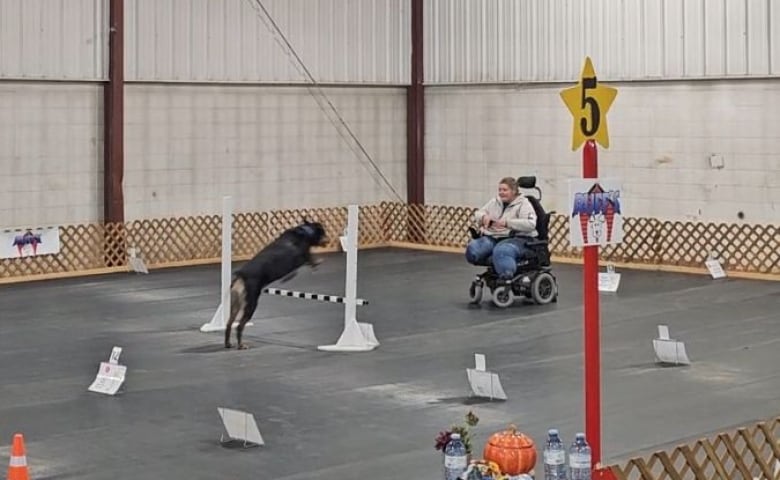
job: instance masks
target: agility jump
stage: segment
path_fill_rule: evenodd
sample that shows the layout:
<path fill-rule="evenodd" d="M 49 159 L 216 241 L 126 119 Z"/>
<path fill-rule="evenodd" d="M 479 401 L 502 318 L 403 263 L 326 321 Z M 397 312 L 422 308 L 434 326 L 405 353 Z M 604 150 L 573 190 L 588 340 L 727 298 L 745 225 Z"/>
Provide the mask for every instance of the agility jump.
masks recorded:
<path fill-rule="evenodd" d="M 358 216 L 359 210 L 357 205 L 349 205 L 347 231 L 345 244 L 346 256 L 346 267 L 345 296 L 293 291 L 269 287 L 264 289 L 262 293 L 293 298 L 343 304 L 345 322 L 343 332 L 335 344 L 318 346 L 318 350 L 327 351 L 356 352 L 369 351 L 379 346 L 372 324 L 357 322 L 356 307 L 370 304 L 367 300 L 356 298 L 357 276 L 357 260 Z M 221 276 L 221 302 L 211 321 L 201 326 L 200 331 L 205 332 L 225 331 L 228 323 L 231 309 L 232 209 L 232 197 L 226 196 L 223 200 Z M 252 326 L 251 321 L 244 326 Z"/>

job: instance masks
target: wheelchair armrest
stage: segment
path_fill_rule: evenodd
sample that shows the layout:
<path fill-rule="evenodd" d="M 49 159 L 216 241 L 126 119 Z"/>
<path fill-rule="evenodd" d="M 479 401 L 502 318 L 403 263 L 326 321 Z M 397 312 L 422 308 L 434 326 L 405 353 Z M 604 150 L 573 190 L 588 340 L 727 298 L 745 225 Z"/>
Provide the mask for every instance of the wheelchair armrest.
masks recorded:
<path fill-rule="evenodd" d="M 548 241 L 546 240 L 534 240 L 526 242 L 526 246 L 530 247 L 543 246 L 548 245 Z"/>

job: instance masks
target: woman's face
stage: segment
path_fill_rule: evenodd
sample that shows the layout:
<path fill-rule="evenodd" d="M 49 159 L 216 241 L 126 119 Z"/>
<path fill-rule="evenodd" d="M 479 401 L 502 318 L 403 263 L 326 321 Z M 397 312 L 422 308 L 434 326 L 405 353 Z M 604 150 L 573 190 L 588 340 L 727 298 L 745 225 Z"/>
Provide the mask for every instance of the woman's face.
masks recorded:
<path fill-rule="evenodd" d="M 499 184 L 498 192 L 499 198 L 504 202 L 511 202 L 515 197 L 515 191 L 508 185 L 504 183 Z"/>

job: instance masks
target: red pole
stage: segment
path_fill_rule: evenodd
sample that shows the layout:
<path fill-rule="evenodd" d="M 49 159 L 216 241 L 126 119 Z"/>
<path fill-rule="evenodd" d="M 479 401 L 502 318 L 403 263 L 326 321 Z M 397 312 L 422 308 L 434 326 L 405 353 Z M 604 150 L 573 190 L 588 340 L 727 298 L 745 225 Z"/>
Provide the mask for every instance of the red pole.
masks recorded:
<path fill-rule="evenodd" d="M 407 91 L 407 203 L 411 205 L 421 205 L 425 204 L 424 183 L 424 147 L 425 125 L 424 74 L 424 4 L 423 0 L 411 0 L 411 81 Z"/>
<path fill-rule="evenodd" d="M 586 437 L 592 451 L 592 468 L 601 462 L 600 378 L 600 324 L 598 280 L 598 246 L 584 246 L 584 267 L 583 272 L 584 316 L 585 389 Z M 583 149 L 583 178 L 598 178 L 598 160 L 597 147 L 595 141 L 591 139 L 586 142 Z"/>
<path fill-rule="evenodd" d="M 424 73 L 424 0 L 411 0 L 411 80 L 407 90 L 407 159 L 406 163 L 407 175 L 407 241 L 414 243 L 426 242 L 426 236 L 424 216 L 422 208 L 425 203 L 425 184 L 424 177 L 425 167 L 424 148 L 425 126 Z"/>
<path fill-rule="evenodd" d="M 104 208 L 103 216 L 105 223 L 124 223 L 124 200 L 122 183 L 124 170 L 124 133 L 123 129 L 124 113 L 124 0 L 109 0 L 109 36 L 108 81 L 105 85 L 104 92 Z"/>

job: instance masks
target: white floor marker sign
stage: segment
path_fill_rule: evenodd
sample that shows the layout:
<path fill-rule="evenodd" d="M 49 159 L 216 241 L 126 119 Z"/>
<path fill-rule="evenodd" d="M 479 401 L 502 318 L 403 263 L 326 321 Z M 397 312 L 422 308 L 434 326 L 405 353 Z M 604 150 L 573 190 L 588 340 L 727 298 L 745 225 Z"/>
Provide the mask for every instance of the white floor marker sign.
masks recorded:
<path fill-rule="evenodd" d="M 88 389 L 89 391 L 109 395 L 115 395 L 123 384 L 125 380 L 127 367 L 118 363 L 122 348 L 120 347 L 114 347 L 111 354 L 108 362 L 101 362 L 98 372 L 95 379 Z"/>

